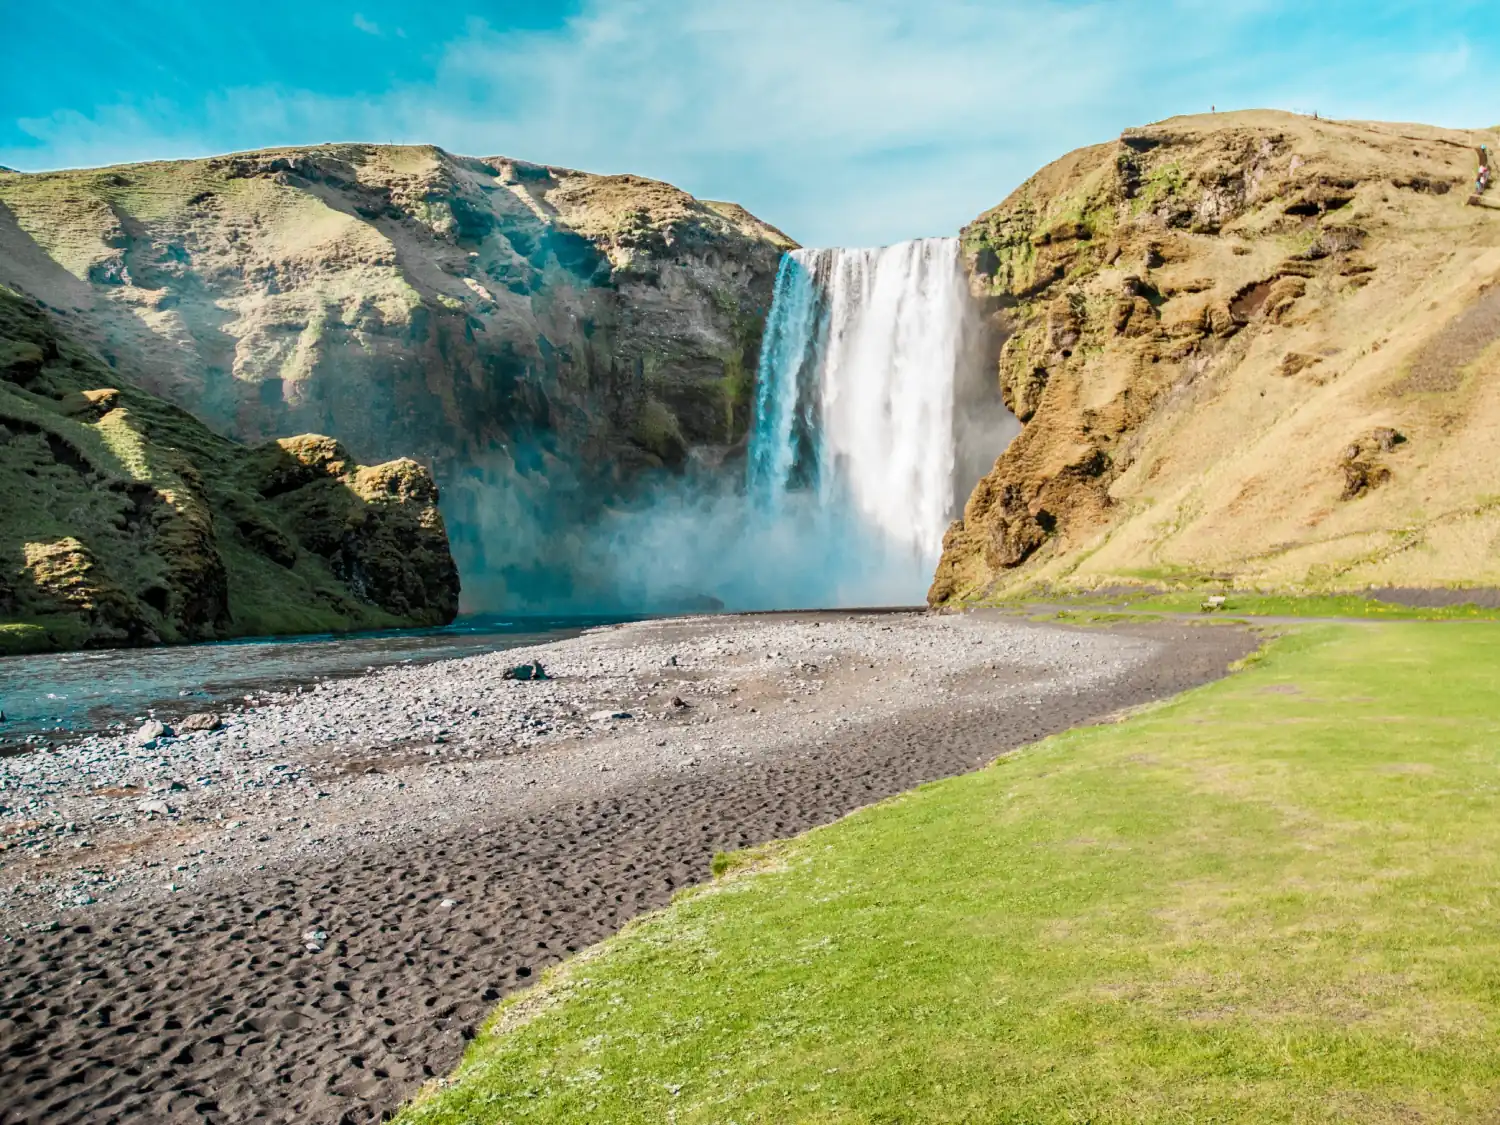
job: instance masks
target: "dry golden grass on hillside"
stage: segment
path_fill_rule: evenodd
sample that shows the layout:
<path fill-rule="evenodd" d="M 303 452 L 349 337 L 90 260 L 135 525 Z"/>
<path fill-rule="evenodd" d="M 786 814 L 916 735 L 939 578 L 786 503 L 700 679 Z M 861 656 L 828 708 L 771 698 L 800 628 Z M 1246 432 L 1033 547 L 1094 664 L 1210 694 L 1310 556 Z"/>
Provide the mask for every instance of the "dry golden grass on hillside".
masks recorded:
<path fill-rule="evenodd" d="M 1470 201 L 1477 143 L 1498 147 L 1496 133 L 1447 131 L 1424 126 L 1324 121 L 1259 111 L 1174 119 L 1070 155 L 1043 171 L 963 233 L 976 289 L 994 298 L 1007 341 L 1001 361 L 1001 386 L 1026 427 L 969 500 L 962 522 L 952 527 L 932 595 L 934 602 L 1052 585 L 1084 588 L 1128 581 L 1329 589 L 1500 583 L 1500 264 L 1500 193 Z"/>

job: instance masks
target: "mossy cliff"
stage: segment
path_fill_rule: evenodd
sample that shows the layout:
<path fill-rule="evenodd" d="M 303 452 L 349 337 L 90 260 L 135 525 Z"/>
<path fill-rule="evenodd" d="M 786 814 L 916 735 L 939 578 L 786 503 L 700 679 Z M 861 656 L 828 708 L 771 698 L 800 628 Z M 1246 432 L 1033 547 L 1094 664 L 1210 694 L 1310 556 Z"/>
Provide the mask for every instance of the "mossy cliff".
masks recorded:
<path fill-rule="evenodd" d="M 1007 403 L 1024 424 L 1020 434 L 977 487 L 950 532 L 929 599 L 935 604 L 1047 586 L 1085 588 L 1122 582 L 1214 582 L 1323 589 L 1500 582 L 1500 491 L 1494 469 L 1500 411 L 1500 198 L 1470 199 L 1476 143 L 1496 147 L 1497 136 L 1406 125 L 1336 122 L 1258 111 L 1174 119 L 1071 154 L 1040 172 L 961 235 L 973 290 L 990 302 L 1004 345 L 997 374 Z"/>
<path fill-rule="evenodd" d="M 458 587 L 431 475 L 411 460 L 361 468 L 330 438 L 308 435 L 248 448 L 215 434 L 180 409 L 130 385 L 33 302 L 0 287 L 0 572 L 0 652 L 201 640 L 234 636 L 445 623 L 456 615 Z"/>
<path fill-rule="evenodd" d="M 690 446 L 732 446 L 745 435 L 754 367 L 780 255 L 795 244 L 736 205 L 699 200 L 667 184 L 629 175 L 601 176 L 503 158 L 467 158 L 434 147 L 343 144 L 45 174 L 0 174 L 0 281 L 70 314 L 103 354 L 145 374 L 146 387 L 242 441 L 307 430 L 333 433 L 362 459 L 411 455 L 433 464 L 439 478 L 539 434 L 547 446 L 619 475 L 644 467 L 680 464 Z"/>
<path fill-rule="evenodd" d="M 110 362 L 141 374 L 142 388 L 185 408 L 219 432 L 250 443 L 304 430 L 332 434 L 360 461 L 412 456 L 428 466 L 442 488 L 444 514 L 476 608 L 517 605 L 520 588 L 567 586 L 570 571 L 590 568 L 555 530 L 587 524 L 651 473 L 718 463 L 741 446 L 748 429 L 760 338 L 781 254 L 796 244 L 734 204 L 699 200 L 667 184 L 629 175 L 601 176 L 503 158 L 464 158 L 430 146 L 339 144 L 44 174 L 0 174 L 0 281 L 68 314 L 70 326 Z"/>

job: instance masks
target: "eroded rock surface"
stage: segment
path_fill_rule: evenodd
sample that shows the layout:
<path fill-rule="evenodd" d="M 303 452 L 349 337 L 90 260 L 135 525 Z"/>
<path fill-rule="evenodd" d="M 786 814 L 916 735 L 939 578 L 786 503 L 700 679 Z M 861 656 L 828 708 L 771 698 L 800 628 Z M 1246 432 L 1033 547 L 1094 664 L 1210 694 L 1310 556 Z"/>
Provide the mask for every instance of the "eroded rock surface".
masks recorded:
<path fill-rule="evenodd" d="M 147 374 L 146 387 L 243 441 L 308 430 L 334 434 L 361 460 L 410 455 L 435 462 L 437 471 L 506 449 L 525 433 L 545 433 L 551 446 L 617 471 L 679 463 L 691 445 L 731 445 L 745 433 L 759 339 L 781 253 L 795 243 L 734 204 L 700 201 L 667 184 L 634 176 L 599 176 L 503 158 L 463 158 L 430 146 L 330 145 L 91 170 L 0 176 L 0 280 L 77 316 L 92 341 Z"/>
<path fill-rule="evenodd" d="M 310 434 L 250 449 L 215 434 L 178 408 L 131 386 L 34 303 L 0 287 L 0 581 L 0 652 L 213 639 L 242 634 L 447 623 L 457 612 L 458 582 L 431 474 L 409 459 L 364 468 L 331 439 Z"/>
<path fill-rule="evenodd" d="M 1500 576 L 1500 511 L 1493 502 L 1493 450 L 1500 423 L 1500 199 L 1469 200 L 1474 145 L 1497 137 L 1416 126 L 1321 121 L 1282 113 L 1257 111 L 1173 119 L 1072 154 L 1051 165 L 965 229 L 963 241 L 973 288 L 991 301 L 997 326 L 1006 336 L 998 378 L 1023 431 L 975 490 L 949 535 L 929 599 L 935 604 L 1045 584 L 1088 587 L 1125 582 L 1198 579 L 1347 588 L 1495 582 Z"/>

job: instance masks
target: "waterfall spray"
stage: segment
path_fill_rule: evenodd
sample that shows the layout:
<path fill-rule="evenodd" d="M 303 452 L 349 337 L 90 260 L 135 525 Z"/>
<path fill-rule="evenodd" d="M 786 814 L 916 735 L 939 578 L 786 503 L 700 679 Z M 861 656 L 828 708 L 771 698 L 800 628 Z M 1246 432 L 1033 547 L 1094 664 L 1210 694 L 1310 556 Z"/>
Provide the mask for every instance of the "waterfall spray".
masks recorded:
<path fill-rule="evenodd" d="M 1018 427 L 999 399 L 993 346 L 968 291 L 955 239 L 930 239 L 876 249 L 797 250 L 781 260 L 759 360 L 754 417 L 743 477 L 706 466 L 654 477 L 639 493 L 578 524 L 558 517 L 558 495 L 573 495 L 564 465 L 553 465 L 546 474 L 509 474 L 507 488 L 488 487 L 497 555 L 511 562 L 493 570 L 506 606 L 582 612 L 682 612 L 698 608 L 777 609 L 916 604 L 923 600 L 937 562 L 944 528 Z"/>

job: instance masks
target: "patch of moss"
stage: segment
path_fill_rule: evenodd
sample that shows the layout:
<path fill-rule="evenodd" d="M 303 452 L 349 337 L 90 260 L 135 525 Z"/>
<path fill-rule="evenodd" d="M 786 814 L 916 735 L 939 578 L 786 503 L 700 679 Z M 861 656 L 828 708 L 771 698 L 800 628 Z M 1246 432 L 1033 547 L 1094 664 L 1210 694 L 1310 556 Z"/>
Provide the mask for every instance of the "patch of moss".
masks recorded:
<path fill-rule="evenodd" d="M 1142 181 L 1141 186 L 1132 203 L 1132 211 L 1136 214 L 1153 209 L 1168 198 L 1179 195 L 1186 189 L 1188 181 L 1187 173 L 1178 161 L 1173 161 L 1160 164 L 1150 170 Z"/>
<path fill-rule="evenodd" d="M 43 652 L 54 651 L 59 647 L 44 626 L 38 624 L 25 622 L 0 623 L 0 655 L 20 655 Z"/>
<path fill-rule="evenodd" d="M 680 464 L 687 454 L 687 444 L 684 439 L 676 416 L 665 404 L 653 398 L 647 400 L 638 413 L 630 432 L 630 441 L 657 457 L 666 465 Z"/>

